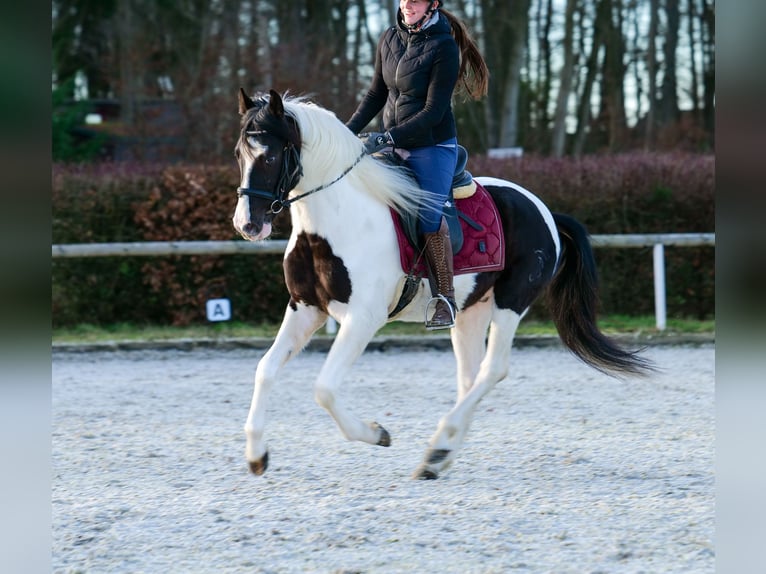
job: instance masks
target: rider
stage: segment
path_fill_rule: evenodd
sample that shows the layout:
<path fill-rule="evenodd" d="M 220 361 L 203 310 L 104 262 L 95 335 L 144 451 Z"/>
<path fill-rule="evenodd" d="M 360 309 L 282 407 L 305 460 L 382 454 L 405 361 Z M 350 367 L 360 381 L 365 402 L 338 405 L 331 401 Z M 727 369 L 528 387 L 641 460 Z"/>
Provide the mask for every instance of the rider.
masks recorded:
<path fill-rule="evenodd" d="M 489 74 L 485 63 L 465 25 L 452 14 L 442 8 L 442 0 L 400 0 L 395 25 L 384 31 L 379 40 L 375 57 L 375 70 L 369 89 L 346 125 L 356 135 L 382 110 L 383 133 L 369 133 L 364 141 L 366 150 L 370 153 L 389 147 L 403 151 L 404 162 L 414 173 L 420 186 L 435 195 L 440 207 L 447 200 L 457 159 L 457 131 L 451 105 L 452 96 L 459 80 L 467 93 L 477 99 L 486 94 Z M 432 293 L 436 303 L 433 315 L 426 323 L 428 329 L 450 328 L 454 326 L 456 308 L 453 283 L 453 257 L 448 227 L 440 208 L 423 207 L 418 214 L 418 226 L 424 240 Z"/>

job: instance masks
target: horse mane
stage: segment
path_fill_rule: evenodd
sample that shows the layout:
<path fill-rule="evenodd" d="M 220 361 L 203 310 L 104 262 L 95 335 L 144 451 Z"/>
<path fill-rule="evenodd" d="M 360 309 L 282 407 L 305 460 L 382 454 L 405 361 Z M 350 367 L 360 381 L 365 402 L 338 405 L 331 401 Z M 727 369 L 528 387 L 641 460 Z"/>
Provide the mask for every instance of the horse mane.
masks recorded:
<path fill-rule="evenodd" d="M 300 185 L 301 189 L 317 187 L 333 180 L 355 163 L 363 153 L 364 147 L 360 139 L 343 124 L 334 113 L 302 97 L 284 96 L 283 101 L 285 112 L 297 122 L 301 136 L 301 156 L 304 172 Z M 339 183 L 346 183 L 357 191 L 361 191 L 400 213 L 416 213 L 423 204 L 434 203 L 431 194 L 421 189 L 412 175 L 405 167 L 377 160 L 370 156 L 363 156 L 359 162 Z"/>

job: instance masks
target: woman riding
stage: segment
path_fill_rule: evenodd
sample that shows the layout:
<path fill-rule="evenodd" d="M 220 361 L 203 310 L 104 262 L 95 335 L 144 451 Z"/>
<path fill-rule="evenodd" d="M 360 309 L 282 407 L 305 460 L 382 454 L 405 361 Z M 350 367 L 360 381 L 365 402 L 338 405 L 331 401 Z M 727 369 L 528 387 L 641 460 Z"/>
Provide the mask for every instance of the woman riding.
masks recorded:
<path fill-rule="evenodd" d="M 382 109 L 382 132 L 368 133 L 364 141 L 368 154 L 389 147 L 403 151 L 404 163 L 412 170 L 420 186 L 434 195 L 440 207 L 447 201 L 457 160 L 457 131 L 451 104 L 452 96 L 459 81 L 468 94 L 477 99 L 486 94 L 489 74 L 485 62 L 464 24 L 453 15 L 442 8 L 442 0 L 400 0 L 395 24 L 381 35 L 376 51 L 374 76 L 367 92 L 346 126 L 357 135 Z M 454 326 L 456 310 L 453 282 L 453 256 L 448 227 L 440 209 L 424 206 L 418 214 L 418 227 L 424 241 L 424 250 L 429 269 L 432 294 L 436 302 L 431 319 L 425 322 L 428 329 L 450 328 Z"/>

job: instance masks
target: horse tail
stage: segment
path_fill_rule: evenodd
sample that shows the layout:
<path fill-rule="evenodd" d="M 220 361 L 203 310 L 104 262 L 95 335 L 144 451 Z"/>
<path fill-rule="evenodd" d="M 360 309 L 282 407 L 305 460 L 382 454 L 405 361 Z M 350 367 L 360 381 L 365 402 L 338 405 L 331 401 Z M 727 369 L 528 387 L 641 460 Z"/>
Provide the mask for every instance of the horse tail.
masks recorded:
<path fill-rule="evenodd" d="M 586 229 L 574 218 L 560 214 L 553 214 L 562 244 L 562 250 L 557 270 L 548 288 L 548 305 L 560 337 L 568 349 L 585 363 L 606 374 L 646 375 L 653 370 L 651 362 L 639 356 L 637 351 L 625 351 L 600 331 L 596 323 L 598 299 L 598 277 L 593 253 Z"/>

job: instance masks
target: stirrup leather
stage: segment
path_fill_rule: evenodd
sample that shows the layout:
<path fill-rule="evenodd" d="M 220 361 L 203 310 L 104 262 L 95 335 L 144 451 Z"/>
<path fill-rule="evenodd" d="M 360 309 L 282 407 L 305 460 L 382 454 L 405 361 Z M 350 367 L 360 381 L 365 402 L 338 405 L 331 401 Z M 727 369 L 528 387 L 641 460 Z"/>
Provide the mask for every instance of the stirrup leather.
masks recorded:
<path fill-rule="evenodd" d="M 424 321 L 426 330 L 433 330 L 450 328 L 454 327 L 456 313 L 455 308 L 455 304 L 442 294 L 437 294 L 430 299 L 426 305 Z M 450 313 L 450 323 L 433 322 L 433 318 L 429 320 L 429 312 L 432 308 L 435 313 L 436 307 L 439 301 L 443 301 Z"/>

